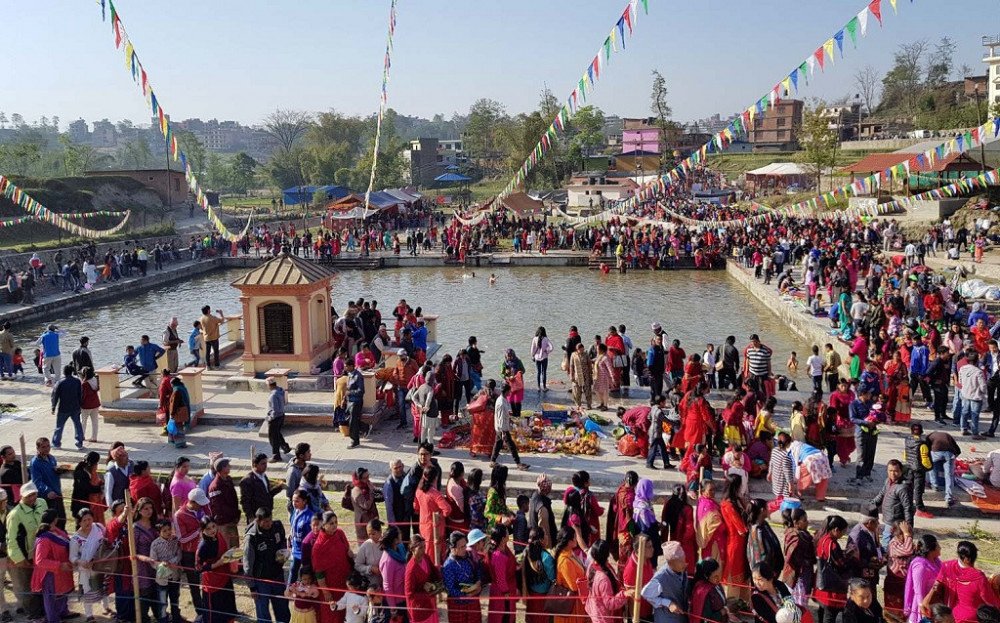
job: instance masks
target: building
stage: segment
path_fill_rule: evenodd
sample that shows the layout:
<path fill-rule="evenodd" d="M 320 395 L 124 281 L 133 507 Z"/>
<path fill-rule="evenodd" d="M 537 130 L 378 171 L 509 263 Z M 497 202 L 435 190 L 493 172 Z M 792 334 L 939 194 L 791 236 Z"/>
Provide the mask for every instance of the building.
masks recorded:
<path fill-rule="evenodd" d="M 983 60 L 987 67 L 988 95 L 987 101 L 991 107 L 996 104 L 1000 104 L 1000 36 L 990 36 L 982 38 L 982 43 L 986 50 Z"/>
<path fill-rule="evenodd" d="M 749 136 L 749 141 L 753 146 L 753 152 L 789 152 L 798 150 L 798 134 L 801 128 L 803 116 L 803 101 L 791 99 L 780 101 L 761 116 L 758 116 Z"/>
<path fill-rule="evenodd" d="M 922 160 L 910 165 L 909 174 L 903 183 L 903 189 L 908 192 L 934 189 L 964 178 L 974 177 L 983 171 L 983 165 L 967 153 L 952 153 L 932 162 Z M 891 153 L 871 153 L 853 164 L 843 168 L 840 172 L 850 174 L 852 183 L 857 177 L 867 177 L 905 162 L 910 162 L 922 152 L 917 151 L 923 144 L 919 144 Z M 894 189 L 890 181 L 890 192 Z"/>
<path fill-rule="evenodd" d="M 90 140 L 90 132 L 87 122 L 82 118 L 70 123 L 68 127 L 68 133 L 72 141 L 76 143 L 88 143 Z"/>
<path fill-rule="evenodd" d="M 984 74 L 985 75 L 969 76 L 964 77 L 963 92 L 966 98 L 975 99 L 977 93 L 986 98 L 989 90 L 988 85 L 988 76 Z"/>
<path fill-rule="evenodd" d="M 91 142 L 94 147 L 113 147 L 117 146 L 118 140 L 118 134 L 115 125 L 105 118 L 104 120 L 93 122 L 93 131 L 91 137 Z"/>
<path fill-rule="evenodd" d="M 432 184 L 435 178 L 443 173 L 446 166 L 443 154 L 439 154 L 440 144 L 438 138 L 420 138 L 412 141 L 407 149 L 403 151 L 403 158 L 408 164 L 408 182 L 415 185 L 428 186 Z"/>
<path fill-rule="evenodd" d="M 632 196 L 639 186 L 632 178 L 609 178 L 604 173 L 592 172 L 581 172 L 573 175 L 567 189 L 567 207 L 572 208 L 602 208 L 609 202 L 614 202 Z"/>
<path fill-rule="evenodd" d="M 637 152 L 642 152 L 648 154 L 659 154 L 661 147 L 661 130 L 656 124 L 656 119 L 651 117 L 642 119 L 628 118 L 623 120 L 621 147 L 621 154 L 631 154 Z"/>
<path fill-rule="evenodd" d="M 141 183 L 150 190 L 156 193 L 164 204 L 172 207 L 185 205 L 189 199 L 189 192 L 184 172 L 164 169 L 142 169 L 140 170 L 111 170 L 89 171 L 84 173 L 84 177 L 128 177 Z"/>

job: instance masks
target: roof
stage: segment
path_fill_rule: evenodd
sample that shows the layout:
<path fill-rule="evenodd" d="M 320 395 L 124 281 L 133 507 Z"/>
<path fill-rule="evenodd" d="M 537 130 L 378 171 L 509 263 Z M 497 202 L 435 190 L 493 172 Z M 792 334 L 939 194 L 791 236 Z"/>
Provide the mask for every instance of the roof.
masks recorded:
<path fill-rule="evenodd" d="M 434 178 L 434 182 L 466 182 L 471 181 L 471 178 L 460 174 L 454 173 L 446 173 Z"/>
<path fill-rule="evenodd" d="M 411 204 L 419 200 L 421 198 L 412 194 L 403 189 L 386 189 L 384 192 L 388 195 L 405 203 Z"/>
<path fill-rule="evenodd" d="M 282 253 L 234 281 L 232 285 L 238 288 L 242 286 L 293 286 L 327 282 L 335 274 L 332 268 L 305 260 L 293 255 Z"/>
<path fill-rule="evenodd" d="M 540 213 L 544 207 L 543 202 L 531 198 L 526 194 L 522 192 L 513 193 L 500 200 L 503 206 L 519 215 L 524 214 L 533 214 Z"/>
<path fill-rule="evenodd" d="M 748 171 L 746 175 L 770 175 L 774 176 L 793 175 L 810 175 L 806 168 L 799 164 L 788 162 L 778 162 L 769 164 L 754 170 Z"/>
<path fill-rule="evenodd" d="M 910 171 L 914 173 L 927 172 L 941 172 L 947 170 L 960 170 L 968 168 L 970 170 L 980 167 L 979 163 L 966 154 L 955 152 L 934 160 L 933 165 L 920 153 L 905 153 L 895 152 L 891 153 L 870 154 L 859 161 L 842 169 L 841 172 L 854 173 L 869 173 L 880 172 L 905 162 L 916 160 L 910 164 Z"/>

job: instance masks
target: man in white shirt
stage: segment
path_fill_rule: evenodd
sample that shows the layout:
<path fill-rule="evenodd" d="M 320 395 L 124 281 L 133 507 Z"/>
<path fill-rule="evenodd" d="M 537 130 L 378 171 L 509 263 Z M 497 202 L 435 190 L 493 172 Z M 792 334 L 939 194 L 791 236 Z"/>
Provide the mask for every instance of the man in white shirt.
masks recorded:
<path fill-rule="evenodd" d="M 866 316 L 870 307 L 865 298 L 864 294 L 859 291 L 856 295 L 856 299 L 850 309 L 850 315 L 852 319 L 854 332 L 856 334 L 860 332 L 864 324 Z"/>
<path fill-rule="evenodd" d="M 958 370 L 958 379 L 961 386 L 960 393 L 962 399 L 961 426 L 963 436 L 972 435 L 976 438 L 981 439 L 979 429 L 979 417 L 983 402 L 987 397 L 987 383 L 984 371 L 978 367 L 978 353 L 972 352 L 967 355 L 967 363 Z"/>
<path fill-rule="evenodd" d="M 510 387 L 506 382 L 502 385 L 501 394 L 496 401 L 494 413 L 494 423 L 496 434 L 496 440 L 491 454 L 490 467 L 496 467 L 496 462 L 505 441 L 517 466 L 520 470 L 527 470 L 529 466 L 521 462 L 519 456 L 516 444 L 511 435 L 511 419 L 512 409 L 509 401 Z"/>
<path fill-rule="evenodd" d="M 823 358 L 819 353 L 819 345 L 812 345 L 812 355 L 806 359 L 806 369 L 812 380 L 814 393 L 822 395 L 823 391 L 822 386 L 824 362 Z"/>

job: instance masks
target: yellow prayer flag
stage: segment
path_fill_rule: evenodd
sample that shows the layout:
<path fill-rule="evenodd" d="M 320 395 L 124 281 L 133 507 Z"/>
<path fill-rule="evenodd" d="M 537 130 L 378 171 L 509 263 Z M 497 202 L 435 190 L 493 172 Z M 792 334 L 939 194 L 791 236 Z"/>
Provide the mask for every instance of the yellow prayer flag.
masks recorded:
<path fill-rule="evenodd" d="M 128 41 L 124 49 L 124 63 L 126 68 L 131 72 L 132 65 L 131 61 L 134 50 L 134 47 L 130 41 Z"/>
<path fill-rule="evenodd" d="M 834 61 L 834 55 L 835 41 L 831 38 L 826 41 L 823 46 L 824 49 L 829 58 L 831 63 L 835 62 Z"/>
<path fill-rule="evenodd" d="M 890 3 L 893 10 L 894 14 L 897 14 L 897 0 L 890 0 Z"/>
<path fill-rule="evenodd" d="M 791 94 L 791 81 L 790 76 L 782 80 L 781 84 L 786 94 Z"/>

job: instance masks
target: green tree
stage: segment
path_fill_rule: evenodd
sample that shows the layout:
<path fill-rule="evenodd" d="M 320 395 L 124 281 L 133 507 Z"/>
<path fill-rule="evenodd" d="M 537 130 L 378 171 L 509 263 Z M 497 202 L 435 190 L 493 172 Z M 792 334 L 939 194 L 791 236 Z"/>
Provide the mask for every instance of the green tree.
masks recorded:
<path fill-rule="evenodd" d="M 205 175 L 208 162 L 206 149 L 200 140 L 192 132 L 184 130 L 179 130 L 174 133 L 178 143 L 179 148 L 186 154 L 187 161 L 195 175 L 200 178 Z"/>
<path fill-rule="evenodd" d="M 306 184 L 302 166 L 304 151 L 300 146 L 289 151 L 279 150 L 272 154 L 267 164 L 267 171 L 271 180 L 278 188 L 282 189 Z"/>
<path fill-rule="evenodd" d="M 95 149 L 89 145 L 74 143 L 66 133 L 59 136 L 59 142 L 62 147 L 63 174 L 67 176 L 78 176 L 91 169 L 97 160 L 98 155 Z"/>
<path fill-rule="evenodd" d="M 0 145 L 0 160 L 3 164 L 3 170 L 11 174 L 24 176 L 31 175 L 42 159 L 42 150 L 39 144 L 35 142 L 22 140 L 15 143 Z"/>
<path fill-rule="evenodd" d="M 503 137 L 510 120 L 503 105 L 495 100 L 483 98 L 478 100 L 471 106 L 464 134 L 464 148 L 477 163 L 482 168 L 492 173 L 497 173 L 492 164 L 502 159 L 506 151 L 502 149 Z"/>
<path fill-rule="evenodd" d="M 837 141 L 836 132 L 830 128 L 829 120 L 822 113 L 826 106 L 825 102 L 817 101 L 814 106 L 804 110 L 802 124 L 799 134 L 799 141 L 804 153 L 804 161 L 808 168 L 816 177 L 816 189 L 819 190 L 821 174 L 824 168 L 834 166 Z"/>
<path fill-rule="evenodd" d="M 135 138 L 118 149 L 116 153 L 116 158 L 118 165 L 124 169 L 133 169 L 137 170 L 149 167 L 154 159 L 148 143 L 143 138 Z"/>
<path fill-rule="evenodd" d="M 668 91 L 665 78 L 659 71 L 654 69 L 652 73 L 651 110 L 655 116 L 657 126 L 660 130 L 660 167 L 661 171 L 665 170 L 667 151 L 666 139 L 668 134 L 673 128 L 673 124 L 670 120 L 672 110 L 667 101 Z"/>
<path fill-rule="evenodd" d="M 916 103 L 921 93 L 923 59 L 928 47 L 928 40 L 919 40 L 911 43 L 900 44 L 894 56 L 894 63 L 883 79 L 883 92 L 882 105 L 889 108 L 902 108 L 907 114 L 912 115 L 916 112 Z"/>
<path fill-rule="evenodd" d="M 256 173 L 259 163 L 245 152 L 238 152 L 231 160 L 229 168 L 229 181 L 231 191 L 236 193 L 245 195 L 254 183 Z"/>
<path fill-rule="evenodd" d="M 204 180 L 208 187 L 219 192 L 223 192 L 231 190 L 230 183 L 230 170 L 229 166 L 220 155 L 214 152 L 209 152 L 206 157 L 205 172 L 205 176 Z"/>
<path fill-rule="evenodd" d="M 932 89 L 943 85 L 948 81 L 953 69 L 953 58 L 957 45 L 948 37 L 946 36 L 941 38 L 927 64 L 925 84 Z"/>
<path fill-rule="evenodd" d="M 604 137 L 603 130 L 605 119 L 603 111 L 596 107 L 590 105 L 579 108 L 572 119 L 572 126 L 575 132 L 571 141 L 571 145 L 578 145 L 581 155 L 586 158 L 592 155 L 595 149 L 600 148 L 604 143 Z"/>

